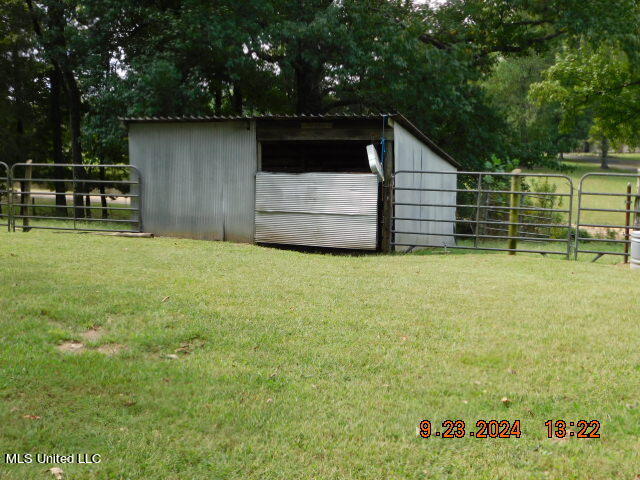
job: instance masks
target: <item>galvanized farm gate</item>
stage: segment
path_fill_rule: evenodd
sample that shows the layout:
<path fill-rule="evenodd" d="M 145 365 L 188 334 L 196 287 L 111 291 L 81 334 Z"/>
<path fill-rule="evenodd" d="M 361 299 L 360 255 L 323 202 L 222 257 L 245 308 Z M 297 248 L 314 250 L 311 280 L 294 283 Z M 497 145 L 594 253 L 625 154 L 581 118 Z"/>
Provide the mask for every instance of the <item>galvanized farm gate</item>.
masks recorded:
<path fill-rule="evenodd" d="M 4 164 L 0 164 L 0 181 L 4 180 L 6 197 L 0 197 L 0 205 L 3 209 L 2 220 L 6 219 L 9 231 L 38 229 L 55 230 L 70 230 L 96 232 L 142 232 L 142 185 L 140 171 L 133 165 L 97 165 L 34 163 L 15 163 L 10 169 Z M 128 180 L 120 180 L 123 175 Z M 4 170 L 7 176 L 1 176 Z"/>
<path fill-rule="evenodd" d="M 567 175 L 522 173 L 518 171 L 510 173 L 403 170 L 396 172 L 396 177 L 400 175 L 412 175 L 420 180 L 410 187 L 394 187 L 392 245 L 409 249 L 440 246 L 450 249 L 462 249 L 486 251 L 505 251 L 513 254 L 520 252 L 571 257 L 572 239 L 573 182 Z M 429 177 L 451 176 L 458 181 L 448 182 L 452 188 L 429 186 Z M 442 229 L 441 224 L 449 225 L 448 229 Z M 448 214 L 443 216 L 442 212 L 448 210 Z M 431 241 L 435 237 L 437 242 Z"/>
<path fill-rule="evenodd" d="M 580 254 L 595 254 L 594 262 L 606 255 L 623 256 L 627 263 L 629 258 L 630 231 L 634 224 L 640 222 L 640 172 L 636 174 L 630 173 L 587 173 L 581 178 L 578 193 L 578 203 L 575 245 L 575 259 Z M 589 181 L 596 179 L 626 179 L 630 180 L 625 191 L 620 191 L 615 188 L 611 191 L 594 191 Z M 584 222 L 585 214 L 597 215 L 600 220 L 594 223 Z M 593 205 L 598 199 L 607 203 L 612 201 L 614 205 Z M 622 245 L 623 249 L 618 248 Z"/>

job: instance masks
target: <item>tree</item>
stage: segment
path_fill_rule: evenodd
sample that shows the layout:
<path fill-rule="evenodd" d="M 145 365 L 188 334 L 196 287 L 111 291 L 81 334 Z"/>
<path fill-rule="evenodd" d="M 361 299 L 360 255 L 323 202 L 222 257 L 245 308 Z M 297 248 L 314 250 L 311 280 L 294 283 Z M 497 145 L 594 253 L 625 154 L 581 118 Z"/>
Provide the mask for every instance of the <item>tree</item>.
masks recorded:
<path fill-rule="evenodd" d="M 608 156 L 609 152 L 610 144 L 609 138 L 607 137 L 606 133 L 598 123 L 593 125 L 593 126 L 590 132 L 592 141 L 594 141 L 598 146 L 600 150 L 601 169 L 609 169 L 608 160 Z"/>
<path fill-rule="evenodd" d="M 29 17 L 23 2 L 16 0 L 11 0 L 0 3 L 0 69 L 3 73 L 0 77 L 0 149 L 3 153 L 2 160 L 9 164 L 23 162 L 27 159 L 42 160 L 46 157 L 49 144 L 45 139 L 50 138 L 46 129 L 47 108 L 46 67 L 38 56 L 34 54 L 35 41 Z"/>
<path fill-rule="evenodd" d="M 591 133 L 601 146 L 603 168 L 607 168 L 606 157 L 610 141 L 632 145 L 638 145 L 640 141 L 638 134 L 640 127 L 640 72 L 635 54 L 628 54 L 621 43 L 609 42 L 595 48 L 586 42 L 575 48 L 567 47 L 558 55 L 556 63 L 548 70 L 544 79 L 532 86 L 532 97 L 541 104 L 558 103 L 562 110 L 561 127 L 566 131 L 574 127 L 585 114 L 594 117 L 594 126 Z"/>
<path fill-rule="evenodd" d="M 25 0 L 37 39 L 52 72 L 50 80 L 52 113 L 51 120 L 52 124 L 54 149 L 53 158 L 59 161 L 63 158 L 60 149 L 61 132 L 59 103 L 60 99 L 60 87 L 64 86 L 69 116 L 69 122 L 71 138 L 71 155 L 72 163 L 82 164 L 83 160 L 81 141 L 82 99 L 81 93 L 74 70 L 77 66 L 77 51 L 67 37 L 69 29 L 78 27 L 77 22 L 73 22 L 74 13 L 77 9 L 77 3 L 70 4 L 57 0 L 48 0 L 38 3 L 31 0 Z M 77 217 L 81 218 L 85 216 L 85 211 L 82 196 L 74 195 L 74 202 Z M 61 206 L 63 195 L 56 195 L 56 203 Z M 82 170 L 77 168 L 79 178 L 83 177 Z M 79 189 L 84 191 L 84 186 L 80 184 Z"/>
<path fill-rule="evenodd" d="M 571 128 L 561 129 L 562 109 L 558 102 L 537 103 L 528 96 L 532 85 L 543 80 L 545 71 L 553 65 L 554 56 L 548 54 L 544 55 L 534 54 L 525 57 L 505 58 L 499 60 L 491 74 L 483 83 L 491 102 L 502 115 L 509 126 L 511 147 L 514 155 L 519 159 L 521 165 L 529 167 L 542 164 L 552 167 L 557 166 L 558 156 L 564 152 L 573 150 L 579 143 L 587 137 L 591 121 L 588 115 L 582 115 Z"/>
<path fill-rule="evenodd" d="M 339 2 L 328 0 L 273 0 L 264 4 L 270 4 L 269 14 L 255 25 L 249 44 L 248 54 L 258 62 L 261 69 L 272 71 L 284 90 L 289 102 L 289 109 L 296 113 L 324 113 L 332 110 L 349 107 L 358 108 L 362 107 L 362 98 L 358 93 L 358 87 L 366 74 L 363 70 L 382 59 L 378 54 L 381 47 L 390 40 L 393 34 L 403 35 L 402 28 L 395 19 L 410 16 L 414 10 L 405 2 L 377 0 L 356 1 L 346 0 Z"/>
<path fill-rule="evenodd" d="M 447 0 L 438 8 L 423 6 L 425 28 L 420 40 L 442 50 L 462 45 L 474 52 L 479 63 L 491 58 L 492 54 L 517 55 L 547 51 L 559 42 L 573 42 L 583 40 L 596 45 L 607 39 L 627 40 L 637 37 L 639 6 L 638 0 L 519 0 Z"/>
<path fill-rule="evenodd" d="M 6 0 L 1 6 L 3 24 L 0 60 L 13 75 L 0 79 L 0 107 L 7 120 L 0 120 L 5 150 L 63 162 L 68 149 L 75 164 L 126 162 L 126 132 L 117 117 L 157 115 L 230 115 L 258 113 L 302 113 L 402 111 L 468 168 L 481 168 L 494 154 L 502 158 L 518 157 L 531 165 L 544 157 L 551 158 L 572 141 L 593 113 L 612 140 L 621 137 L 610 121 L 621 114 L 591 101 L 577 112 L 570 128 L 570 104 L 558 93 L 550 104 L 535 104 L 525 97 L 530 80 L 517 72 L 518 68 L 533 68 L 535 80 L 549 53 L 563 48 L 556 71 L 561 72 L 564 54 L 584 47 L 596 52 L 604 43 L 613 44 L 630 65 L 611 74 L 623 83 L 621 97 L 635 87 L 635 43 L 638 37 L 638 0 L 447 0 L 436 6 L 404 0 L 122 0 Z M 618 121 L 629 137 L 634 127 Z M 17 119 L 22 121 L 23 132 L 18 134 Z M 84 177 L 89 170 L 81 169 L 76 172 Z M 555 127 L 561 117 L 563 131 Z M 625 108 L 633 106 L 625 96 Z"/>

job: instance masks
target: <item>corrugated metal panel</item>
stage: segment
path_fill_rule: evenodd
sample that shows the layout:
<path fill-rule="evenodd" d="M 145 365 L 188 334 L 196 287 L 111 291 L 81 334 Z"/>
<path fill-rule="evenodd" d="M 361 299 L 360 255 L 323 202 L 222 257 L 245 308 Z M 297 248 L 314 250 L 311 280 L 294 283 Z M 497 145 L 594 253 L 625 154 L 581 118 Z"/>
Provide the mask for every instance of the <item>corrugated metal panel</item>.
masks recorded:
<path fill-rule="evenodd" d="M 256 241 L 262 243 L 269 243 L 289 245 L 298 245 L 351 249 L 376 250 L 376 226 L 371 218 L 359 216 L 344 216 L 324 214 L 314 214 L 274 213 L 256 212 Z"/>
<path fill-rule="evenodd" d="M 255 175 L 257 170 L 257 145 L 255 127 L 255 122 L 244 122 L 244 130 L 235 132 L 235 137 L 225 137 L 223 158 L 224 180 L 224 189 L 225 240 L 239 242 L 254 242 Z"/>
<path fill-rule="evenodd" d="M 317 173 L 299 174 L 281 174 L 261 172 L 256 177 L 257 189 L 260 193 L 256 198 L 256 210 L 272 212 L 292 212 L 323 213 L 349 215 L 374 215 L 377 211 L 377 182 L 374 175 L 362 174 Z"/>
<path fill-rule="evenodd" d="M 354 249 L 375 250 L 377 245 L 378 203 L 378 184 L 376 175 L 364 174 L 321 173 L 287 174 L 259 172 L 256 176 L 256 241 L 262 243 L 272 243 Z"/>
<path fill-rule="evenodd" d="M 395 170 L 434 171 L 456 171 L 455 167 L 437 155 L 402 126 L 396 123 L 394 127 L 394 148 Z M 455 237 L 451 236 L 454 232 L 455 223 L 449 223 L 406 220 L 396 220 L 394 229 L 398 231 L 442 234 L 443 235 L 396 234 L 395 242 L 406 244 L 426 244 L 434 246 L 455 245 Z M 409 188 L 430 188 L 455 189 L 457 182 L 456 175 L 398 174 L 395 179 L 395 186 Z M 395 190 L 395 202 L 440 204 L 456 205 L 456 192 L 409 191 Z M 395 209 L 395 217 L 434 219 L 434 220 L 455 220 L 455 207 L 437 207 L 407 206 L 397 205 Z M 407 247 L 398 247 L 398 250 L 405 250 Z"/>
<path fill-rule="evenodd" d="M 255 127 L 252 122 L 228 122 L 215 124 L 175 124 L 155 123 L 133 124 L 129 127 L 130 162 L 141 170 L 143 181 L 143 218 L 145 230 L 162 235 L 214 240 L 232 239 L 236 241 L 253 242 L 255 184 L 254 179 L 257 161 Z"/>

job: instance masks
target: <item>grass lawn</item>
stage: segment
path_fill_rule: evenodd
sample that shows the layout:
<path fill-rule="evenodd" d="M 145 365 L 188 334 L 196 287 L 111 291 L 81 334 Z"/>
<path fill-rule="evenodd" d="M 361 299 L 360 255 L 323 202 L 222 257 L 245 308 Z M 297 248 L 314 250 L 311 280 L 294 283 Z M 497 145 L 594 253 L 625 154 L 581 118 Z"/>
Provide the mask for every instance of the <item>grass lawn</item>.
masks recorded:
<path fill-rule="evenodd" d="M 609 157 L 611 157 L 615 159 L 623 160 L 627 162 L 632 163 L 633 162 L 638 163 L 638 167 L 640 168 L 640 153 L 614 153 L 609 155 Z"/>
<path fill-rule="evenodd" d="M 640 463 L 640 323 L 638 319 L 640 276 L 624 267 L 521 255 L 513 258 L 504 254 L 357 256 L 310 254 L 252 246 L 168 239 L 129 239 L 45 232 L 0 234 L 1 329 L 0 374 L 0 452 L 5 453 L 98 453 L 103 461 L 95 465 L 60 465 L 68 479 L 349 479 L 354 478 L 593 479 L 635 479 Z M 422 418 L 438 424 L 447 419 L 462 419 L 473 430 L 478 419 L 522 420 L 521 439 L 420 439 L 415 431 Z M 547 440 L 545 420 L 599 419 L 602 423 L 601 439 Z M 0 466 L 0 479 L 54 478 L 44 471 L 53 465 L 4 465 Z M 75 342 L 75 353 L 58 350 Z"/>
<path fill-rule="evenodd" d="M 465 246 L 470 249 L 456 249 L 430 248 L 414 252 L 413 255 L 429 256 L 434 255 L 495 255 L 496 251 L 486 250 L 473 250 L 474 240 L 458 239 L 457 246 Z M 550 258 L 561 259 L 565 259 L 567 248 L 566 243 L 558 243 L 526 241 L 518 241 L 518 249 L 523 250 L 550 252 L 559 252 L 558 254 L 552 253 L 545 253 L 544 255 Z M 589 240 L 581 241 L 580 252 L 587 250 L 618 253 L 624 253 L 624 246 L 619 243 L 600 242 Z M 507 240 L 501 240 L 486 239 L 478 241 L 478 246 L 482 248 L 508 248 Z M 612 265 L 621 264 L 625 259 L 619 255 L 606 255 L 596 261 L 600 263 L 604 263 Z M 591 262 L 596 256 L 595 254 L 587 253 L 579 253 L 577 260 Z M 524 253 L 520 252 L 518 255 L 522 256 L 539 257 L 542 253 Z M 574 260 L 575 245 L 572 240 L 571 247 L 571 254 L 570 258 Z"/>

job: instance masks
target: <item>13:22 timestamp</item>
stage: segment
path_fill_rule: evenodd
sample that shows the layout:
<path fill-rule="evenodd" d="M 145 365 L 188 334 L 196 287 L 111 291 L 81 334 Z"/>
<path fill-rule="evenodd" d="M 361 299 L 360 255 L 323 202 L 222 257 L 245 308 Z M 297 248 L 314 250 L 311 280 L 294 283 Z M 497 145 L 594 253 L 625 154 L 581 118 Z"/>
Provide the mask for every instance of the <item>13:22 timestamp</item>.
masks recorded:
<path fill-rule="evenodd" d="M 574 422 L 570 422 L 563 420 L 547 420 L 544 425 L 547 427 L 547 437 L 563 439 L 563 438 L 572 437 L 580 439 L 595 439 L 600 438 L 600 434 L 601 422 L 597 420 L 581 420 Z M 570 429 L 569 427 L 574 427 L 579 430 L 576 432 Z"/>

